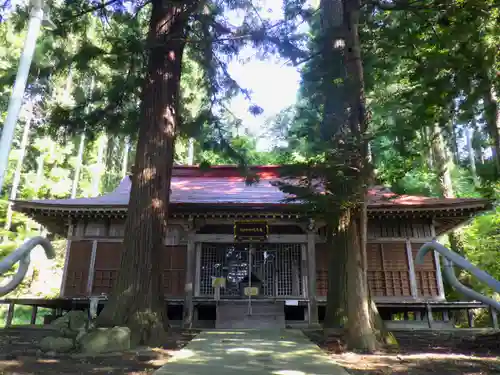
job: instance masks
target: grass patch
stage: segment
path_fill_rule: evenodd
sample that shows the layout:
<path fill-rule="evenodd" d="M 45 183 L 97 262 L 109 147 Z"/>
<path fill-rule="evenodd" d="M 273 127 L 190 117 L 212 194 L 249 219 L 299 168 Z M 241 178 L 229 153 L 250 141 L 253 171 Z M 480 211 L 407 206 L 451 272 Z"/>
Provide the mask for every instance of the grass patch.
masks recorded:
<path fill-rule="evenodd" d="M 32 308 L 31 306 L 16 305 L 14 309 L 14 315 L 12 323 L 14 325 L 29 325 L 31 320 Z M 38 310 L 35 324 L 42 325 L 44 320 L 44 317 L 52 314 L 52 309 L 39 307 Z M 5 327 L 7 317 L 8 309 L 8 304 L 0 304 L 0 328 Z"/>

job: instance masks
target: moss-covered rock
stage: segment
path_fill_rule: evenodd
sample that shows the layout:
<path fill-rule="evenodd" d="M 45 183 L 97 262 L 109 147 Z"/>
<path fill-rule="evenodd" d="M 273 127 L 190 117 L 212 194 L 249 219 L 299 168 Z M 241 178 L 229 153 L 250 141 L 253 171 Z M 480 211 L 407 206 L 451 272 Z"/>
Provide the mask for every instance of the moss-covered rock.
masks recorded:
<path fill-rule="evenodd" d="M 54 337 L 50 336 L 42 339 L 39 344 L 40 349 L 44 352 L 49 352 L 64 353 L 72 351 L 75 347 L 74 340 L 69 338 L 61 337 Z"/>
<path fill-rule="evenodd" d="M 98 353 L 115 352 L 129 350 L 131 346 L 131 339 L 130 341 L 131 332 L 128 327 L 119 327 L 117 326 L 112 328 L 98 328 L 83 335 L 77 339 L 79 349 L 83 353 Z"/>

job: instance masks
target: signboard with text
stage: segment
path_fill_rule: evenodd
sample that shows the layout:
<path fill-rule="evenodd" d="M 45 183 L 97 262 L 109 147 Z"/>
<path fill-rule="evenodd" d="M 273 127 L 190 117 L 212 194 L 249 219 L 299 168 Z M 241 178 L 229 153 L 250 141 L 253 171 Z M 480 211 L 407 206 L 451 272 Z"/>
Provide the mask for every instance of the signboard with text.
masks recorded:
<path fill-rule="evenodd" d="M 269 228 L 267 222 L 263 221 L 236 221 L 234 224 L 234 235 L 236 241 L 262 241 L 266 240 L 268 236 Z"/>

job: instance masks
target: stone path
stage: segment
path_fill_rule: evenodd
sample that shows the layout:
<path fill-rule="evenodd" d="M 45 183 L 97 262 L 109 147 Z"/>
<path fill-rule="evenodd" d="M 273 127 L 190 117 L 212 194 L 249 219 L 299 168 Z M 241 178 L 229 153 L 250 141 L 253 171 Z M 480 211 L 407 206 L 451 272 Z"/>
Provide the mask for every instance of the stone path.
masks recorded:
<path fill-rule="evenodd" d="M 202 332 L 180 351 L 165 365 L 153 374 L 158 375 L 199 375 L 204 374 L 225 375 L 234 374 L 251 375 L 255 374 L 292 375 L 348 375 L 346 371 L 334 362 L 299 330 L 216 330 Z"/>

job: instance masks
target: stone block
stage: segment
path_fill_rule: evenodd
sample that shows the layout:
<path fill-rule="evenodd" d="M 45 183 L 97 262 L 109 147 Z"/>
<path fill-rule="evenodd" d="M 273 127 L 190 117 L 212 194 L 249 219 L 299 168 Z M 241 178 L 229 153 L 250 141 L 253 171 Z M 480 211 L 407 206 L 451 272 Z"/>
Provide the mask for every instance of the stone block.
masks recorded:
<path fill-rule="evenodd" d="M 44 352 L 48 352 L 65 353 L 71 351 L 74 347 L 74 342 L 72 339 L 63 337 L 55 337 L 49 336 L 42 339 L 39 344 L 40 349 Z"/>
<path fill-rule="evenodd" d="M 68 328 L 73 331 L 78 331 L 82 328 L 84 328 L 87 323 L 88 319 L 88 315 L 86 311 L 73 310 L 60 317 L 52 321 L 50 325 L 59 328 Z"/>
<path fill-rule="evenodd" d="M 128 327 L 119 327 L 118 326 L 111 328 L 98 328 L 83 335 L 78 339 L 78 343 L 81 353 L 98 353 L 115 352 L 129 350 L 131 345 L 131 339 L 130 341 L 131 332 Z"/>

